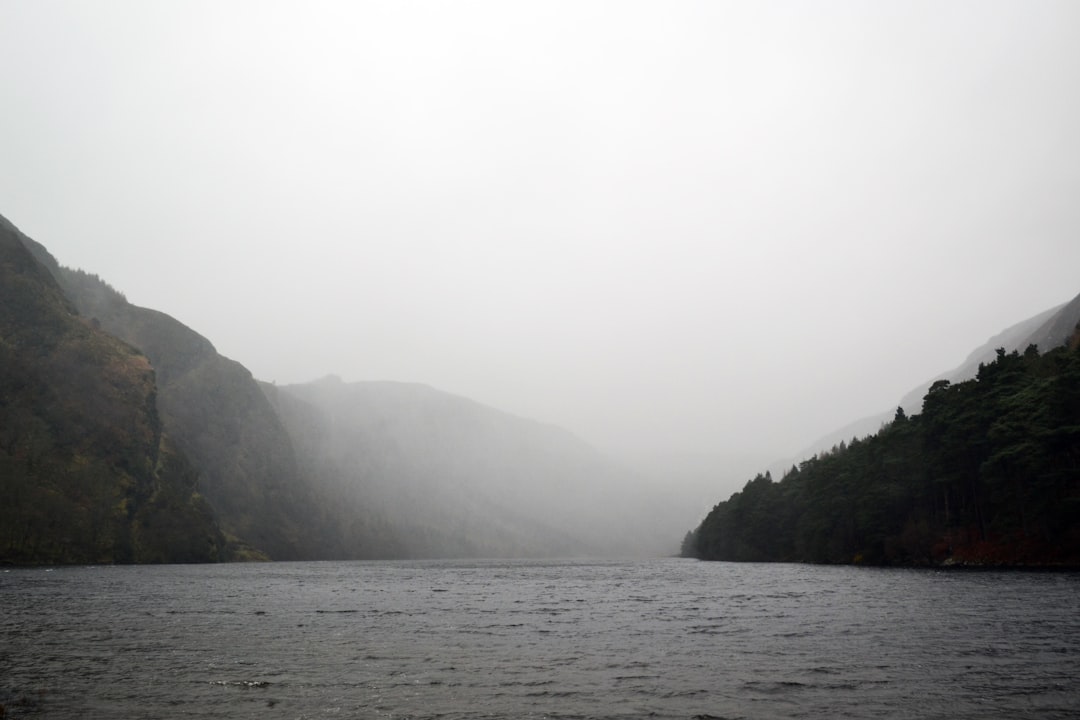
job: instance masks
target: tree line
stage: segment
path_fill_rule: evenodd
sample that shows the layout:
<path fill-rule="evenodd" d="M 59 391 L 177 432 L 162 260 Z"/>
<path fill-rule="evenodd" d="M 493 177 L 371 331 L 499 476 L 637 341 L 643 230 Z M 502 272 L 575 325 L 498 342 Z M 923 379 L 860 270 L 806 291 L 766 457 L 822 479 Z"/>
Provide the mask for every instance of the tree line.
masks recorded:
<path fill-rule="evenodd" d="M 686 535 L 682 556 L 712 560 L 859 563 L 882 565 L 1080 565 L 1080 354 L 1076 335 L 1071 344 L 1042 355 L 1031 345 L 1023 353 L 998 350 L 995 361 L 981 365 L 975 379 L 954 384 L 944 380 L 934 383 L 925 396 L 922 413 L 909 417 L 898 407 L 894 420 L 874 435 L 844 443 L 791 468 L 778 483 L 767 473 L 750 480 L 742 490 L 714 507 L 699 527 Z"/>

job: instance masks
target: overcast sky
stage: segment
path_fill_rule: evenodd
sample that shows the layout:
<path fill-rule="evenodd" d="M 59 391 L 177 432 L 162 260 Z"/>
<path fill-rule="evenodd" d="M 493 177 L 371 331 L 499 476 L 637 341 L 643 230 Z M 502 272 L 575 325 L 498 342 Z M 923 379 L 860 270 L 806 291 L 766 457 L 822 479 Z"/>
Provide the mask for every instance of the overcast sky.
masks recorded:
<path fill-rule="evenodd" d="M 610 451 L 752 453 L 785 457 L 852 420 L 893 407 L 911 387 L 960 363 L 969 351 L 1005 327 L 1080 294 L 1080 2 L 625 2 L 121 2 L 0 0 L 0 211 L 64 263 L 98 273 L 138 304 L 163 310 L 195 329 L 261 379 L 291 384 L 324 376 L 423 382 L 523 416 L 557 424 Z"/>

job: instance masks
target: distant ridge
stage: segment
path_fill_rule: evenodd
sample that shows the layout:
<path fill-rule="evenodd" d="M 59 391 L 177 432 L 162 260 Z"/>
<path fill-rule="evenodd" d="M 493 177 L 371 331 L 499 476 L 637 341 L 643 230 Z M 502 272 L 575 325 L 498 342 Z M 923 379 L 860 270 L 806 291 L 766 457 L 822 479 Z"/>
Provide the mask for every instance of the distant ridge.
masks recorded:
<path fill-rule="evenodd" d="M 960 365 L 924 382 L 904 395 L 897 404 L 909 415 L 921 412 L 924 397 L 933 383 L 943 379 L 955 383 L 974 378 L 981 364 L 995 360 L 997 349 L 1003 348 L 1008 352 L 1017 351 L 1022 352 L 1030 345 L 1036 345 L 1042 353 L 1064 345 L 1072 336 L 1080 322 L 1080 294 L 1069 302 L 1052 308 L 1008 327 L 971 352 Z M 876 432 L 893 419 L 896 408 L 892 407 L 877 414 L 857 420 L 821 438 L 798 454 L 794 462 L 814 456 L 852 438 L 863 438 Z M 777 463 L 769 469 L 780 475 L 793 464 L 793 459 Z"/>
<path fill-rule="evenodd" d="M 247 560 L 360 559 L 415 557 L 542 557 L 600 555 L 668 555 L 676 549 L 682 525 L 661 491 L 645 491 L 636 477 L 563 428 L 521 418 L 421 384 L 394 382 L 345 383 L 334 375 L 308 384 L 281 387 L 256 381 L 243 365 L 220 355 L 208 339 L 163 312 L 136 306 L 96 275 L 61 266 L 47 250 L 0 216 L 0 230 L 46 282 L 74 324 L 128 350 L 142 362 L 145 394 L 140 401 L 186 461 L 188 489 L 199 488 L 190 504 L 202 510 L 221 541 L 201 559 Z M 101 557 L 102 561 L 138 561 L 145 553 Z M 165 527 L 172 521 L 157 504 L 153 518 Z M 20 559 L 31 563 L 44 557 L 28 550 Z"/>
<path fill-rule="evenodd" d="M 284 386 L 263 385 L 294 439 L 298 458 L 324 496 L 337 498 L 339 513 L 335 519 L 346 536 L 345 544 L 365 556 L 393 554 L 411 557 L 469 556 L 542 557 L 604 554 L 659 555 L 674 551 L 679 536 L 673 523 L 670 536 L 645 521 L 662 505 L 634 488 L 634 478 L 567 430 L 516 416 L 422 384 L 401 382 L 346 382 L 331 376 L 310 383 Z"/>

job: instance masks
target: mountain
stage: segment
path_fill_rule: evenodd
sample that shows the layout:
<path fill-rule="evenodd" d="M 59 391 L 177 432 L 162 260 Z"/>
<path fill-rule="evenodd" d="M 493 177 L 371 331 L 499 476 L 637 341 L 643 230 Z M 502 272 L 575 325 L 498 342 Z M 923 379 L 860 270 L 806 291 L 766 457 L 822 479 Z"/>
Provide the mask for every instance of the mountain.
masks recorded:
<path fill-rule="evenodd" d="M 954 383 L 971 379 L 977 376 L 980 365 L 994 361 L 998 348 L 1009 352 L 1022 352 L 1030 345 L 1034 345 L 1043 353 L 1062 346 L 1068 341 L 1080 321 L 1080 294 L 1069 302 L 1055 307 L 1008 327 L 971 352 L 960 365 L 921 384 L 904 395 L 899 404 L 907 414 L 916 414 L 922 411 L 923 399 L 933 383 L 944 380 Z M 821 438 L 799 454 L 798 459 L 808 458 L 855 438 L 865 437 L 878 431 L 894 417 L 895 407 L 853 422 Z M 771 470 L 782 471 L 792 466 L 792 458 L 772 465 Z"/>
<path fill-rule="evenodd" d="M 1030 345 L 1036 346 L 1040 352 L 1046 352 L 1065 345 L 1073 334 L 1080 320 L 1080 294 L 1069 302 L 1038 314 L 1007 328 L 970 353 L 963 363 L 957 367 L 932 379 L 913 389 L 903 397 L 900 404 L 909 414 L 921 412 L 924 397 L 931 386 L 942 379 L 955 383 L 977 377 L 980 365 L 995 361 L 998 349 L 1004 349 L 1007 353 L 1022 352 Z"/>
<path fill-rule="evenodd" d="M 200 489 L 229 539 L 233 555 L 267 556 L 276 559 L 318 558 L 327 539 L 321 536 L 319 511 L 297 465 L 287 433 L 250 372 L 239 363 L 219 355 L 210 341 L 165 313 L 132 305 L 119 293 L 95 275 L 60 266 L 44 247 L 20 233 L 20 239 L 52 274 L 79 312 L 100 328 L 144 352 L 157 375 L 157 406 L 165 429 L 185 456 L 198 468 Z"/>
<path fill-rule="evenodd" d="M 566 431 L 513 416 L 424 386 L 399 383 L 343 383 L 332 379 L 284 388 L 257 382 L 244 366 L 219 354 L 210 341 L 163 312 L 135 306 L 97 276 L 61 266 L 46 249 L 0 218 L 13 247 L 20 246 L 49 285 L 52 301 L 62 303 L 70 320 L 138 356 L 150 382 L 142 406 L 152 414 L 177 463 L 186 462 L 188 482 L 225 536 L 220 559 L 295 559 L 472 556 L 539 556 L 605 554 L 668 554 L 675 548 L 682 521 L 668 509 L 666 498 L 638 489 L 639 480 Z"/>
<path fill-rule="evenodd" d="M 345 383 L 332 376 L 317 382 L 290 386 L 263 386 L 289 429 L 298 456 L 322 494 L 340 502 L 338 522 L 350 553 L 361 557 L 521 556 L 556 556 L 594 554 L 663 554 L 672 552 L 678 538 L 673 525 L 666 537 L 654 521 L 662 503 L 636 489 L 636 478 L 563 429 L 517 417 L 423 385 L 387 382 Z"/>
<path fill-rule="evenodd" d="M 136 349 L 101 330 L 99 324 L 81 317 L 48 269 L 30 253 L 15 227 L 0 217 L 0 503 L 5 521 L 0 525 L 0 561 L 20 563 L 181 562 L 218 560 L 223 556 L 224 540 L 205 501 L 196 490 L 196 473 L 183 454 L 172 443 L 157 412 L 157 387 L 151 362 Z"/>
<path fill-rule="evenodd" d="M 879 564 L 1080 565 L 1080 297 L 1007 329 L 970 354 L 964 364 L 927 385 L 923 396 L 908 395 L 889 422 L 881 421 L 875 434 L 854 432 L 850 426 L 775 483 L 769 474 L 759 475 L 727 500 L 716 505 L 703 522 L 684 539 L 682 554 L 703 559 L 770 561 L 867 562 Z M 921 412 L 908 417 L 908 407 Z"/>
<path fill-rule="evenodd" d="M 994 361 L 981 365 L 975 378 L 958 383 L 936 381 L 925 396 L 922 413 L 910 417 L 899 408 L 892 422 L 875 434 L 804 461 L 777 483 L 762 475 L 716 507 L 684 541 L 683 554 L 701 559 L 926 565 L 1080 566 L 1080 331 L 1078 327 L 1068 344 L 1041 355 L 1034 347 L 1023 353 L 999 351 Z"/>

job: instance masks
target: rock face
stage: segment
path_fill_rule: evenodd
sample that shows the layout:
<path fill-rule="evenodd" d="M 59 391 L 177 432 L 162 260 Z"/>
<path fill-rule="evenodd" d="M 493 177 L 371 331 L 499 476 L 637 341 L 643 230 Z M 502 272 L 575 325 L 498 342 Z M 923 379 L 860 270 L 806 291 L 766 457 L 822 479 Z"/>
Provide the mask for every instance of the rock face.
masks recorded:
<path fill-rule="evenodd" d="M 312 497 L 298 469 L 288 435 L 250 372 L 240 364 L 218 354 L 210 341 L 165 313 L 132 305 L 122 295 L 93 274 L 61 267 L 44 247 L 23 235 L 21 239 L 51 272 L 79 312 L 103 330 L 143 351 L 156 373 L 158 386 L 157 405 L 164 429 L 198 471 L 200 489 L 230 541 L 230 554 L 242 556 L 254 550 L 275 559 L 302 559 L 318 557 L 323 543 Z"/>
<path fill-rule="evenodd" d="M 225 542 L 204 499 L 196 492 L 194 470 L 163 429 L 156 405 L 157 390 L 154 371 L 147 357 L 79 315 L 49 270 L 30 253 L 17 230 L 5 221 L 0 224 L 0 479 L 0 501 L 5 520 L 0 529 L 0 560 L 11 562 L 169 562 L 220 560 Z"/>

